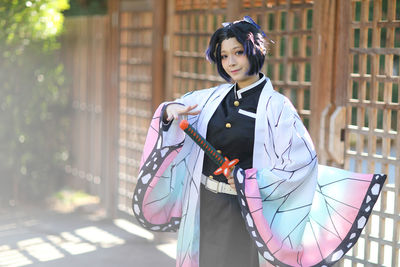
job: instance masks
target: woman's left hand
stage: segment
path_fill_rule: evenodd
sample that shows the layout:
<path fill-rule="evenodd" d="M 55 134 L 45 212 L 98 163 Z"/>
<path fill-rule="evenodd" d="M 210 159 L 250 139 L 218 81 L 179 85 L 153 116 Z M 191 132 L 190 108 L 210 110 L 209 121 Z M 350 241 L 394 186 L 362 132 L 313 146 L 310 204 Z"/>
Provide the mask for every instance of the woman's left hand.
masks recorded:
<path fill-rule="evenodd" d="M 235 183 L 234 179 L 233 174 L 234 167 L 232 167 L 229 172 L 229 174 L 227 178 L 228 182 L 228 183 L 231 187 L 232 188 L 235 190 L 236 190 Z"/>

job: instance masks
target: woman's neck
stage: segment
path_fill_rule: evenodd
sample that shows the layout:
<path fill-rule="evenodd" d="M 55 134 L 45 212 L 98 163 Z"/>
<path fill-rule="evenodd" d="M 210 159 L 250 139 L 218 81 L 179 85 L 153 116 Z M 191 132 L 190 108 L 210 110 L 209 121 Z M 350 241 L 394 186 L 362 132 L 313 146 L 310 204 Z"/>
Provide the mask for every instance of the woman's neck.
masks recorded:
<path fill-rule="evenodd" d="M 259 74 L 255 74 L 255 75 L 248 76 L 248 78 L 244 80 L 240 81 L 237 82 L 237 86 L 238 90 L 241 90 L 239 89 L 244 88 L 256 82 L 260 79 L 260 75 Z"/>

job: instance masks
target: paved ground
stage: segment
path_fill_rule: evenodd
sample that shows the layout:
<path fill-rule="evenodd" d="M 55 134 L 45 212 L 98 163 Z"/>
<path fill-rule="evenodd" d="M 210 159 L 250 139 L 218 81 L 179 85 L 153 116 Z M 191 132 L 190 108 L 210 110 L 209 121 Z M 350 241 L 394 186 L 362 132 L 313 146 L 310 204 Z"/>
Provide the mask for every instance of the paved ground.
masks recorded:
<path fill-rule="evenodd" d="M 23 266 L 34 266 L 81 267 L 135 266 L 158 267 L 162 266 L 169 267 L 175 266 L 174 254 L 175 250 L 175 234 L 156 234 L 148 232 L 138 226 L 133 218 L 128 220 L 120 218 L 113 220 L 104 218 L 98 211 L 83 211 L 67 213 L 62 213 L 39 208 L 18 208 L 11 210 L 0 210 L 0 267 Z"/>

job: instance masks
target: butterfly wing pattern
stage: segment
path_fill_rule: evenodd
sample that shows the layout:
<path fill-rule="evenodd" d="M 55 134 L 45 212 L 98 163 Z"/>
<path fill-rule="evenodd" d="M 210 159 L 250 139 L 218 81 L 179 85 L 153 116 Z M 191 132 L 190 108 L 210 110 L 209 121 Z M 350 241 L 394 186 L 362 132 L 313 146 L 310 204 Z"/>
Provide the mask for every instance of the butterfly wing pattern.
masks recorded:
<path fill-rule="evenodd" d="M 314 173 L 304 174 L 305 179 L 297 183 L 293 181 L 292 173 L 287 173 L 285 168 L 280 169 L 277 176 L 271 179 L 272 172 L 263 170 L 235 168 L 235 183 L 243 218 L 248 231 L 258 248 L 260 255 L 274 266 L 330 266 L 337 262 L 357 241 L 371 213 L 386 179 L 386 175 L 374 174 L 361 174 L 321 165 L 317 165 L 316 156 L 310 152 L 308 164 L 316 167 L 309 168 Z M 147 136 L 132 204 L 134 214 L 143 227 L 155 231 L 178 231 L 177 266 L 198 266 L 199 244 L 199 181 L 195 179 L 193 174 L 199 158 L 199 149 L 195 144 L 188 141 L 184 144 L 185 136 L 178 126 L 169 128 L 168 134 L 162 130 L 161 114 L 166 106 L 162 104 L 155 112 Z M 288 155 L 290 161 L 293 155 L 284 146 L 281 150 Z M 192 118 L 191 124 L 197 125 L 197 119 Z M 308 188 L 313 190 L 303 191 Z"/>
<path fill-rule="evenodd" d="M 199 228 L 197 215 L 198 211 L 196 201 L 189 201 L 190 199 L 195 200 L 199 198 L 199 192 L 198 188 L 195 184 L 193 176 L 193 171 L 189 163 L 191 155 L 196 158 L 199 152 L 192 148 L 196 145 L 191 143 L 186 149 L 186 152 L 182 151 L 184 138 L 184 132 L 176 125 L 170 127 L 167 133 L 163 131 L 161 115 L 165 106 L 162 104 L 156 111 L 153 117 L 147 137 L 137 183 L 133 197 L 132 206 L 134 214 L 137 219 L 144 228 L 154 231 L 171 232 L 179 231 L 178 237 L 176 263 L 177 266 L 189 266 L 193 267 L 198 266 L 199 245 L 198 238 Z M 196 124 L 195 119 L 190 122 Z"/>
<path fill-rule="evenodd" d="M 179 195 L 182 190 L 180 188 L 181 183 L 173 178 L 172 175 L 164 175 L 172 172 L 171 163 L 178 153 L 183 145 L 183 139 L 179 140 L 179 137 L 169 145 L 165 145 L 161 125 L 162 121 L 160 117 L 162 113 L 162 105 L 156 111 L 151 122 L 147 136 L 140 166 L 141 166 L 136 187 L 133 197 L 132 207 L 136 217 L 143 227 L 155 231 L 175 231 L 179 228 L 181 213 L 180 201 L 178 201 Z"/>
<path fill-rule="evenodd" d="M 318 165 L 318 185 L 312 204 L 310 212 L 304 219 L 305 224 L 299 224 L 298 227 L 305 225 L 300 246 L 292 247 L 290 237 L 277 238 L 274 234 L 265 218 L 270 217 L 267 212 L 280 213 L 296 213 L 296 208 L 288 210 L 268 210 L 268 201 L 262 199 L 257 181 L 257 171 L 253 169 L 243 170 L 239 168 L 235 169 L 236 186 L 243 217 L 248 231 L 257 245 L 260 253 L 271 264 L 275 266 L 330 266 L 337 262 L 357 241 L 371 213 L 386 179 L 386 175 L 373 174 L 361 174 L 326 166 Z M 296 189 L 283 197 L 283 203 Z"/>

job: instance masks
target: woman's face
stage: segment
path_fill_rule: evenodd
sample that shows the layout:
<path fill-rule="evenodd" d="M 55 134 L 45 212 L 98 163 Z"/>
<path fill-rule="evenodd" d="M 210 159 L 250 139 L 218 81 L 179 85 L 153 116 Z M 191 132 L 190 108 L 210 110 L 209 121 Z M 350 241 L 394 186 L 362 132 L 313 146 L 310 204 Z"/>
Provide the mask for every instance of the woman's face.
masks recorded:
<path fill-rule="evenodd" d="M 259 79 L 259 75 L 257 74 L 249 76 L 247 74 L 250 68 L 250 64 L 248 59 L 244 52 L 243 45 L 236 40 L 238 39 L 234 38 L 225 39 L 221 44 L 221 62 L 224 69 L 227 74 L 231 77 L 234 82 L 237 82 L 240 88 L 243 88 L 255 82 Z"/>

